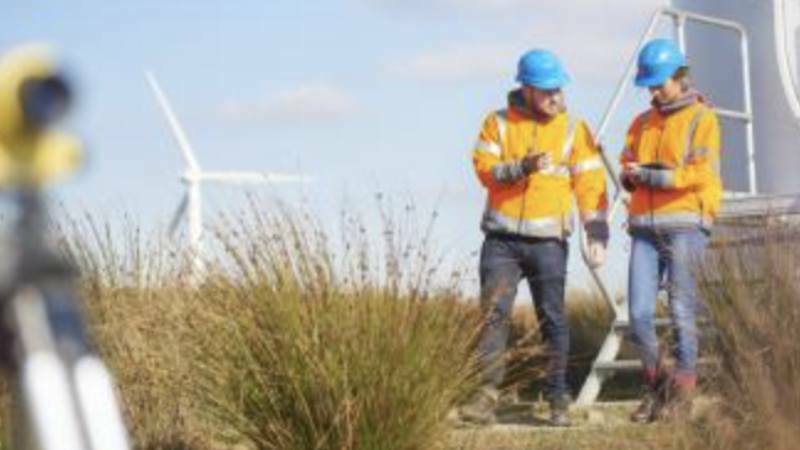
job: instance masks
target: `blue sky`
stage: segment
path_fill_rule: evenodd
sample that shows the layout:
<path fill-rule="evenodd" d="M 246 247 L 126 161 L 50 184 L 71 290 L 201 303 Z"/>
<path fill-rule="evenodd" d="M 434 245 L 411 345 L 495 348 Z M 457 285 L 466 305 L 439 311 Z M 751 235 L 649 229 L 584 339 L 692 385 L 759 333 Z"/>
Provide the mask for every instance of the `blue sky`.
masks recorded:
<path fill-rule="evenodd" d="M 367 214 L 373 207 L 374 192 L 413 198 L 422 211 L 436 206 L 440 215 L 436 244 L 460 258 L 473 258 L 482 241 L 478 225 L 484 199 L 470 166 L 469 151 L 485 114 L 504 105 L 506 91 L 512 88 L 516 58 L 532 47 L 551 48 L 561 56 L 575 80 L 566 90 L 569 107 L 596 127 L 658 0 L 450 0 L 168 1 L 113 2 L 94 0 L 64 2 L 14 1 L 4 3 L 0 49 L 31 40 L 51 43 L 65 59 L 79 87 L 80 101 L 70 124 L 87 140 L 90 163 L 80 177 L 62 188 L 61 197 L 70 210 L 85 209 L 112 222 L 123 213 L 134 214 L 145 227 L 166 223 L 183 193 L 177 178 L 183 164 L 144 80 L 143 70 L 154 71 L 194 144 L 200 164 L 206 169 L 300 171 L 316 180 L 308 186 L 255 189 L 288 199 L 309 198 L 325 222 L 335 221 L 344 201 Z M 634 111 L 646 107 L 647 95 L 641 92 L 628 96 L 605 144 L 613 160 L 617 158 L 622 132 Z M 617 226 L 607 276 L 618 287 L 627 261 L 626 238 Z M 241 201 L 240 189 L 205 188 L 208 220 L 220 207 Z M 570 265 L 572 286 L 589 286 L 576 251 Z"/>

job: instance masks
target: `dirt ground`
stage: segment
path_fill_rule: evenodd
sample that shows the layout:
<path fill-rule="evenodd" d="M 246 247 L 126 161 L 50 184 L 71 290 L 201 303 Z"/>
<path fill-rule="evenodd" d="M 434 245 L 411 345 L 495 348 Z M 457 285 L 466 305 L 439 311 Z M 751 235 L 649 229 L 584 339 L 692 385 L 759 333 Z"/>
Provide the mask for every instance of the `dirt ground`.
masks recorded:
<path fill-rule="evenodd" d="M 685 449 L 690 447 L 686 424 L 665 423 L 642 425 L 631 423 L 627 418 L 636 405 L 635 401 L 604 404 L 587 408 L 574 408 L 570 411 L 574 426 L 567 428 L 550 427 L 547 421 L 547 406 L 542 403 L 520 403 L 508 406 L 498 412 L 498 423 L 490 426 L 473 426 L 455 422 L 447 450 L 642 450 Z"/>

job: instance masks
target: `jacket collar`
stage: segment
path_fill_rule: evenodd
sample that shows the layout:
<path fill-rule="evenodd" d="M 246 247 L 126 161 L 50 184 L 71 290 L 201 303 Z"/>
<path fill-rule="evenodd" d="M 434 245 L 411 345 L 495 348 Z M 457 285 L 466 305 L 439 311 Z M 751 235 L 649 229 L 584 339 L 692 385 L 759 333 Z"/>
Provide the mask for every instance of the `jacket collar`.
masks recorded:
<path fill-rule="evenodd" d="M 557 116 L 550 116 L 534 109 L 526 103 L 521 88 L 519 88 L 508 92 L 508 104 L 510 108 L 514 110 L 519 114 L 526 118 L 532 119 L 540 123 L 546 123 Z M 559 112 L 560 113 L 565 112 L 566 108 L 563 104 Z"/>
<path fill-rule="evenodd" d="M 689 89 L 678 98 L 678 99 L 662 104 L 653 99 L 651 105 L 663 115 L 669 115 L 681 110 L 698 102 L 708 103 L 701 93 L 694 89 Z"/>

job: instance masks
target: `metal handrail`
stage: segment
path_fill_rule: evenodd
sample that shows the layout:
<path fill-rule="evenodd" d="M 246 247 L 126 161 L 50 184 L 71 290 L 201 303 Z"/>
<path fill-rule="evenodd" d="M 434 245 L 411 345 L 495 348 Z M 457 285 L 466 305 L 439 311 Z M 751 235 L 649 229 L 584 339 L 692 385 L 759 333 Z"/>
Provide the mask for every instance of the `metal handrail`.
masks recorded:
<path fill-rule="evenodd" d="M 742 61 L 742 72 L 744 111 L 740 112 L 726 110 L 721 108 L 714 108 L 720 115 L 745 122 L 746 131 L 749 191 L 754 196 L 757 192 L 754 151 L 753 120 L 750 76 L 749 41 L 746 29 L 741 24 L 728 20 L 667 7 L 662 7 L 656 14 L 671 16 L 675 22 L 681 50 L 686 52 L 685 33 L 684 28 L 687 20 L 728 29 L 735 31 L 739 36 L 739 42 Z"/>

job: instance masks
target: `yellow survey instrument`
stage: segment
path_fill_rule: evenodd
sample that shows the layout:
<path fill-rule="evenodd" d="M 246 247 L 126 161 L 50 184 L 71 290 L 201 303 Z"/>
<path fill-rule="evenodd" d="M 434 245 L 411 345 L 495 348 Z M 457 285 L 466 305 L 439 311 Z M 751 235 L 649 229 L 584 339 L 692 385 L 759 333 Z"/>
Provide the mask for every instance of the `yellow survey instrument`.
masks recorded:
<path fill-rule="evenodd" d="M 69 86 L 61 70 L 45 46 L 37 45 L 27 45 L 13 49 L 0 57 L 0 186 L 26 186 L 38 189 L 71 173 L 79 166 L 81 159 L 81 145 L 77 137 L 51 129 L 53 125 L 64 116 L 71 103 L 71 94 Z"/>
<path fill-rule="evenodd" d="M 11 384 L 13 414 L 7 415 L 13 423 L 7 427 L 14 431 L 12 447 L 21 450 L 130 450 L 131 446 L 112 376 L 90 340 L 80 307 L 82 300 L 77 267 L 48 239 L 51 219 L 42 189 L 74 170 L 79 164 L 80 144 L 74 136 L 54 130 L 54 126 L 68 111 L 71 101 L 70 86 L 45 47 L 25 45 L 0 57 L 0 191 L 13 209 L 13 221 L 5 221 L 0 232 L 0 249 L 4 259 L 0 272 L 0 365 Z"/>

